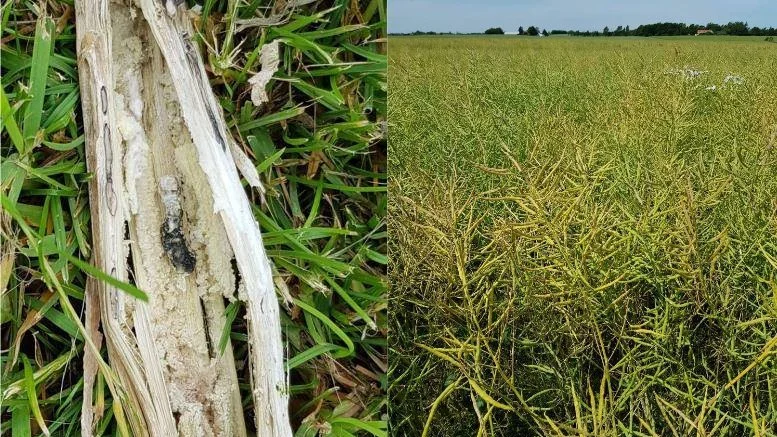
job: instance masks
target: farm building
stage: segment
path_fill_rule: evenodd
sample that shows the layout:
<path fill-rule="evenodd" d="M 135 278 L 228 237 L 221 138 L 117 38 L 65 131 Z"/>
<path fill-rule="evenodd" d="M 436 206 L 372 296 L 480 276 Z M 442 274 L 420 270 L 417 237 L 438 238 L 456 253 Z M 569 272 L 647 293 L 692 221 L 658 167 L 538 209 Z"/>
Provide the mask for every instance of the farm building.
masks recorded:
<path fill-rule="evenodd" d="M 698 29 L 696 33 L 697 37 L 699 35 L 711 34 L 715 34 L 714 33 L 712 30 L 708 29 Z"/>

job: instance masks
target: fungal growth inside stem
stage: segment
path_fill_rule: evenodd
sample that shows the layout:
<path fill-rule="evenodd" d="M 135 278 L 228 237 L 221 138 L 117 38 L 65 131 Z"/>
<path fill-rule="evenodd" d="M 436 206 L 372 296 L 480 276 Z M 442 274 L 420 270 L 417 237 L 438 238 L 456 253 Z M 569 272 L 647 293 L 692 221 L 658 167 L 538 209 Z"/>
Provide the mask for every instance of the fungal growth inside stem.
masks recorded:
<path fill-rule="evenodd" d="M 179 272 L 183 272 L 190 273 L 194 270 L 196 259 L 194 255 L 188 247 L 185 240 L 182 226 L 183 224 L 183 213 L 179 197 L 178 183 L 174 176 L 165 175 L 161 177 L 159 182 L 161 195 L 165 210 L 165 217 L 161 230 L 163 247 L 169 259 Z"/>

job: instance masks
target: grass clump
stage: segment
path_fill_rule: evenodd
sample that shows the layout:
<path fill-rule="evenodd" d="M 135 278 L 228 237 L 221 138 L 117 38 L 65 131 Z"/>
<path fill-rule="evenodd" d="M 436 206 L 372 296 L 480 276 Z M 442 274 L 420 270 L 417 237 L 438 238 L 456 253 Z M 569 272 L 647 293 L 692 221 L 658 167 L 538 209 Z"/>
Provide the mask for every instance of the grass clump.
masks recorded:
<path fill-rule="evenodd" d="M 252 199 L 269 256 L 280 273 L 276 281 L 295 301 L 282 316 L 291 383 L 293 425 L 299 435 L 312 436 L 324 430 L 339 434 L 385 435 L 386 310 L 385 143 L 381 129 L 386 113 L 385 1 L 377 0 L 358 3 L 342 1 L 283 8 L 282 2 L 205 2 L 195 23 L 206 51 L 211 82 L 236 140 L 255 162 L 267 190 L 264 200 Z M 83 269 L 91 254 L 90 226 L 83 130 L 80 109 L 72 0 L 40 4 L 9 2 L 2 6 L 2 256 L 0 273 L 2 329 L 2 435 L 78 435 L 83 393 L 83 298 L 89 272 Z M 260 108 L 252 106 L 249 78 L 259 69 L 259 53 L 265 42 L 281 40 L 280 70 L 268 88 L 269 101 Z M 245 411 L 252 411 L 244 309 L 235 302 L 227 310 Z M 101 435 L 120 435 L 122 425 L 115 421 L 106 375 L 100 372 L 94 395 L 104 414 L 98 429 Z"/>
<path fill-rule="evenodd" d="M 768 44 L 757 40 L 604 40 L 550 39 L 533 41 L 457 37 L 453 38 L 394 38 L 390 57 L 389 118 L 391 122 L 390 183 L 391 267 L 391 421 L 394 435 L 776 435 L 777 411 L 777 203 L 777 82 L 770 72 L 777 64 Z M 736 84 L 726 80 L 731 74 L 743 79 Z"/>

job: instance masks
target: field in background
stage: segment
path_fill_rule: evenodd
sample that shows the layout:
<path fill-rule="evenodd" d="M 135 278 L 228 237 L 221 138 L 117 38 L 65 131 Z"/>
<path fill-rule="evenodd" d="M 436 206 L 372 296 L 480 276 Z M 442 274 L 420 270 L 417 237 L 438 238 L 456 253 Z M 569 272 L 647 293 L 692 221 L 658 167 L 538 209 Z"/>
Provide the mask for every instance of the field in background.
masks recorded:
<path fill-rule="evenodd" d="M 294 300 L 281 310 L 290 382 L 292 424 L 298 436 L 315 436 L 321 429 L 342 436 L 351 434 L 385 436 L 386 390 L 386 142 L 382 133 L 386 115 L 385 0 L 317 2 L 301 6 L 269 0 L 246 2 L 206 0 L 195 22 L 212 85 L 234 138 L 252 159 L 267 191 L 264 199 L 250 191 L 254 213 L 262 229 L 265 247 L 278 272 L 275 283 Z M 72 0 L 54 0 L 39 2 L 5 2 L 2 8 L 2 123 L 0 183 L 3 210 L 0 214 L 0 405 L 0 435 L 18 436 L 43 435 L 41 423 L 55 436 L 79 436 L 83 389 L 83 300 L 88 274 L 67 257 L 91 259 L 91 239 L 83 131 L 76 64 L 76 35 Z M 226 325 L 233 347 L 247 424 L 253 424 L 245 313 L 242 301 L 228 302 Z M 270 100 L 259 109 L 252 104 L 250 78 L 260 69 L 259 52 L 265 42 L 281 39 L 280 70 L 267 88 Z M 99 435 L 120 435 L 111 394 L 101 373 L 94 392 Z M 272 13 L 271 25 L 252 26 L 249 19 Z"/>
<path fill-rule="evenodd" d="M 389 56 L 390 282 L 390 412 L 393 435 L 495 435 L 774 435 L 777 421 L 777 74 L 777 45 L 755 38 L 629 38 L 391 37 Z"/>

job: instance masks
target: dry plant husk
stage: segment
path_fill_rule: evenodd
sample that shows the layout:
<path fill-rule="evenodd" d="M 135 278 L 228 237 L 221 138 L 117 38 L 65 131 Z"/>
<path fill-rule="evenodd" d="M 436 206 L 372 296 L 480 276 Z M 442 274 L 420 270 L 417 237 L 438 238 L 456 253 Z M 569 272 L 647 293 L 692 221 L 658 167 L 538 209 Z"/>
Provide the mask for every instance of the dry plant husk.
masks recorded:
<path fill-rule="evenodd" d="M 134 435 L 238 436 L 247 434 L 230 343 L 221 353 L 218 343 L 225 325 L 225 299 L 246 301 L 256 430 L 260 436 L 291 436 L 288 412 L 288 388 L 284 369 L 279 312 L 270 265 L 264 250 L 259 229 L 238 176 L 236 161 L 247 160 L 233 144 L 206 76 L 203 62 L 192 38 L 194 32 L 184 7 L 171 10 L 157 1 L 132 2 L 77 2 L 79 69 L 86 138 L 87 164 L 94 177 L 90 182 L 95 265 L 121 280 L 131 279 L 148 294 L 148 302 L 140 302 L 105 283 L 94 281 L 87 300 L 88 322 L 97 344 L 95 308 L 99 308 L 110 364 L 118 376 L 117 397 Z M 91 396 L 84 396 L 82 433 L 91 436 L 94 422 Z M 94 379 L 96 356 L 88 353 L 84 363 L 88 394 Z M 240 166 L 253 172 L 246 179 L 259 181 L 252 166 Z M 231 267 L 233 257 L 239 272 L 239 279 Z"/>

